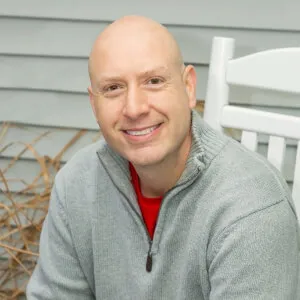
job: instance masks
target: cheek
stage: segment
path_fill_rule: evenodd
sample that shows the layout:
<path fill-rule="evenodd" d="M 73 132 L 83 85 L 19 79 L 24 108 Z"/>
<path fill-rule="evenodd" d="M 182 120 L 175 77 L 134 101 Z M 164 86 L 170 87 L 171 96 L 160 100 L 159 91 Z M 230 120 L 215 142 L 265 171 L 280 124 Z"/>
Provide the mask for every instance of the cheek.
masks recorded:
<path fill-rule="evenodd" d="M 97 120 L 100 124 L 101 127 L 106 128 L 112 127 L 117 123 L 119 118 L 120 118 L 120 114 L 121 108 L 120 110 L 120 105 L 115 105 L 118 103 L 99 103 L 96 108 L 96 114 Z"/>
<path fill-rule="evenodd" d="M 179 94 L 177 93 L 171 93 L 161 101 L 159 105 L 164 112 L 168 115 L 171 115 L 182 116 L 186 113 L 190 113 L 190 109 L 189 100 L 184 93 Z"/>
<path fill-rule="evenodd" d="M 116 123 L 113 117 L 110 113 L 104 113 L 100 112 L 98 116 L 98 123 L 102 132 L 104 135 L 111 134 L 110 132 L 114 129 Z"/>
<path fill-rule="evenodd" d="M 180 104 L 178 103 L 179 99 L 178 92 L 174 91 L 173 89 L 169 88 L 169 89 L 152 94 L 148 96 L 148 100 L 152 107 L 153 107 L 158 110 L 162 110 L 160 111 L 166 114 L 171 111 L 175 109 Z"/>

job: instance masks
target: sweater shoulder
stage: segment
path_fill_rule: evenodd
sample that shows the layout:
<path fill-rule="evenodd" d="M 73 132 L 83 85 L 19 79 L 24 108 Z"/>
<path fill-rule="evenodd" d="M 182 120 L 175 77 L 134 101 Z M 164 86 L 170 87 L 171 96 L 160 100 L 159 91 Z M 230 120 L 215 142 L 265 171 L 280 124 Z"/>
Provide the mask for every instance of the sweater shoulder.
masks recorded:
<path fill-rule="evenodd" d="M 95 177 L 96 172 L 98 172 L 101 165 L 99 162 L 98 152 L 107 147 L 107 143 L 102 139 L 85 147 L 76 152 L 72 157 L 58 172 L 55 179 L 56 185 L 62 183 L 67 186 L 76 186 L 81 184 L 84 182 L 88 182 L 91 178 Z"/>
<path fill-rule="evenodd" d="M 244 185 L 244 188 L 249 187 L 250 191 L 253 190 L 253 192 L 265 194 L 270 196 L 275 195 L 274 199 L 283 199 L 290 196 L 290 192 L 282 173 L 269 162 L 266 157 L 256 152 L 249 150 L 238 142 L 232 139 L 229 139 L 223 150 L 219 154 L 216 160 L 216 162 L 223 165 L 223 171 L 226 175 L 227 171 L 237 182 L 241 181 Z"/>
<path fill-rule="evenodd" d="M 202 179 L 203 181 L 205 198 L 209 197 L 211 200 L 209 208 L 208 218 L 212 229 L 215 233 L 248 216 L 256 213 L 283 202 L 287 202 L 285 208 L 291 211 L 296 220 L 296 214 L 294 205 L 289 188 L 281 173 L 273 166 L 268 162 L 266 158 L 259 154 L 249 150 L 236 141 L 229 139 L 227 143 L 211 162 Z"/>

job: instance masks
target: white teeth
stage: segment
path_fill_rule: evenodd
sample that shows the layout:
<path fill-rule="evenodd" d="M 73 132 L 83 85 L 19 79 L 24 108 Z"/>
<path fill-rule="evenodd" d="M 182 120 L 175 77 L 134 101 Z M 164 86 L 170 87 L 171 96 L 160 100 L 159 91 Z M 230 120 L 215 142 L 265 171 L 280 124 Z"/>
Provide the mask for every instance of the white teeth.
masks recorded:
<path fill-rule="evenodd" d="M 159 126 L 154 126 L 143 130 L 135 131 L 126 131 L 127 134 L 137 136 L 145 135 L 150 133 L 158 127 Z"/>

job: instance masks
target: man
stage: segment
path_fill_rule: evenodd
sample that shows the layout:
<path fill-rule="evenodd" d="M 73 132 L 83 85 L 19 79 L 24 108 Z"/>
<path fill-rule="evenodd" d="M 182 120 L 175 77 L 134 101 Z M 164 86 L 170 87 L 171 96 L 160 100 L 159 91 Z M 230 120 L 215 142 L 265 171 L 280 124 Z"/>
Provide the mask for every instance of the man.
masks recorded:
<path fill-rule="evenodd" d="M 245 149 L 238 143 L 216 132 L 206 125 L 193 109 L 195 103 L 196 73 L 192 65 L 184 66 L 179 48 L 174 39 L 164 27 L 151 20 L 136 16 L 127 16 L 108 26 L 97 39 L 92 49 L 89 61 L 90 86 L 89 91 L 91 105 L 104 137 L 101 141 L 82 150 L 58 173 L 52 193 L 49 210 L 41 235 L 39 261 L 27 289 L 28 300 L 39 299 L 173 299 L 208 299 L 212 300 L 227 299 L 299 299 L 298 287 L 299 269 L 299 241 L 297 220 L 289 191 L 283 179 L 262 157 Z"/>

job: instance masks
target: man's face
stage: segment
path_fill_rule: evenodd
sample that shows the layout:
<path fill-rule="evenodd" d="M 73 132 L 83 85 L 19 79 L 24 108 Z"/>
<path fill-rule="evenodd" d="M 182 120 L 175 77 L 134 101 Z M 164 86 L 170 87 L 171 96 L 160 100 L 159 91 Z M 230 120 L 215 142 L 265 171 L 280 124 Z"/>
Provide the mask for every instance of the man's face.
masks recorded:
<path fill-rule="evenodd" d="M 92 85 L 93 95 L 90 91 L 90 97 L 92 106 L 104 137 L 109 145 L 122 156 L 137 166 L 147 166 L 157 164 L 182 152 L 182 148 L 190 145 L 190 132 L 191 108 L 195 106 L 194 88 L 195 82 L 195 72 L 191 66 L 185 68 L 172 60 L 160 44 L 150 40 L 131 47 L 129 43 L 120 43 L 118 47 L 111 48 L 107 51 L 102 50 L 94 61 Z"/>

